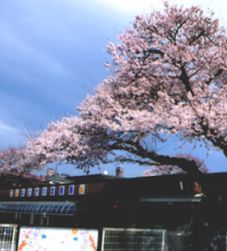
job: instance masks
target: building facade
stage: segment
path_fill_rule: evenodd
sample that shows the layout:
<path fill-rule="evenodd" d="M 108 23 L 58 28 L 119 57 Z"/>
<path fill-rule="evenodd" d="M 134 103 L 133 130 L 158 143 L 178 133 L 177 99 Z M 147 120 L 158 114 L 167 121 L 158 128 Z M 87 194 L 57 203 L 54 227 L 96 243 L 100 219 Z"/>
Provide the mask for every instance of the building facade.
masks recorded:
<path fill-rule="evenodd" d="M 198 190 L 198 185 L 193 178 L 187 175 L 180 175 L 133 178 L 127 178 L 98 175 L 79 177 L 70 177 L 66 184 L 53 184 L 45 183 L 8 186 L 1 188 L 0 193 L 0 250 L 9 251 L 31 251 L 36 250 L 59 251 L 65 249 L 70 250 L 125 251 L 176 251 L 227 250 L 226 242 L 227 222 L 226 212 L 227 188 L 227 173 L 205 174 L 202 187 Z"/>

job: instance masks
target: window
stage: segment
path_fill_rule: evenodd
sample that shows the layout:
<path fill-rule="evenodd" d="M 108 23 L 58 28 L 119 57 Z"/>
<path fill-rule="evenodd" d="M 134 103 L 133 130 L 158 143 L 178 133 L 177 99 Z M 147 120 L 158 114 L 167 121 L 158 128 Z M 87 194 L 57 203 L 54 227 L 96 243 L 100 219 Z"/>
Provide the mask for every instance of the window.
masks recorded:
<path fill-rule="evenodd" d="M 66 186 L 62 185 L 60 186 L 59 187 L 59 191 L 58 192 L 60 196 L 63 196 L 65 193 L 65 187 Z"/>
<path fill-rule="evenodd" d="M 24 188 L 23 187 L 20 191 L 20 197 L 25 197 L 26 189 Z"/>
<path fill-rule="evenodd" d="M 8 224 L 0 224 L 0 250 L 3 251 L 15 251 L 16 245 L 17 226 L 18 225 Z"/>
<path fill-rule="evenodd" d="M 15 189 L 15 195 L 14 193 L 15 197 L 19 197 L 19 189 Z"/>
<path fill-rule="evenodd" d="M 42 196 L 47 196 L 47 187 L 43 187 L 42 190 Z"/>
<path fill-rule="evenodd" d="M 34 196 L 37 197 L 39 196 L 39 192 L 40 188 L 38 187 L 37 186 L 34 190 Z"/>
<path fill-rule="evenodd" d="M 14 190 L 12 189 L 10 189 L 9 193 L 9 197 L 11 197 L 11 199 L 14 195 Z"/>
<path fill-rule="evenodd" d="M 27 197 L 31 197 L 32 195 L 32 188 L 28 188 L 27 191 Z"/>
<path fill-rule="evenodd" d="M 104 228 L 103 233 L 102 251 L 114 251 L 118 250 L 125 251 L 164 251 L 165 249 L 165 235 L 166 231 L 164 230 L 141 229 L 113 228 Z"/>
<path fill-rule="evenodd" d="M 55 186 L 51 186 L 50 191 L 50 196 L 55 196 L 56 191 L 56 187 Z"/>
<path fill-rule="evenodd" d="M 74 195 L 75 193 L 75 185 L 69 185 L 68 191 L 68 195 Z"/>

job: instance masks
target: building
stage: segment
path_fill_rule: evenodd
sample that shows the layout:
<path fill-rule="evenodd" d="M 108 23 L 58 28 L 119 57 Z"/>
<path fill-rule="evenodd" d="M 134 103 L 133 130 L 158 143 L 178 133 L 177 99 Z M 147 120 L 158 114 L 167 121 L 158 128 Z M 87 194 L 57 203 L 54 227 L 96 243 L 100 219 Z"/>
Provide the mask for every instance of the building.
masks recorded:
<path fill-rule="evenodd" d="M 96 175 L 77 177 L 68 177 L 69 181 L 64 184 L 33 184 L 2 188 L 0 192 L 0 250 L 9 251 L 7 250 L 30 251 L 37 250 L 60 251 L 64 248 L 68 250 L 127 251 L 154 251 L 191 250 L 195 251 L 210 250 L 227 250 L 226 242 L 227 222 L 226 212 L 227 188 L 227 173 L 220 173 L 216 174 L 205 174 L 202 189 L 195 189 L 195 180 L 186 174 L 166 176 L 127 178 L 102 175 Z M 1 249 L 4 245 L 8 248 Z M 212 249 L 214 245 L 218 249 Z"/>

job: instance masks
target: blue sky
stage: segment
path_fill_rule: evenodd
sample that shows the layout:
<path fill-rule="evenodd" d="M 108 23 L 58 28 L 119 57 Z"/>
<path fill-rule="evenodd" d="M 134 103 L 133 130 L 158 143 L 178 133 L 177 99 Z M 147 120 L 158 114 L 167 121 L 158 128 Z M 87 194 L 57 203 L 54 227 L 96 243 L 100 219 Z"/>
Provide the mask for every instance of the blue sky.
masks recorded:
<path fill-rule="evenodd" d="M 44 129 L 50 121 L 75 113 L 76 107 L 94 88 L 96 84 L 102 81 L 108 73 L 103 65 L 108 57 L 105 50 L 107 42 L 115 40 L 120 32 L 124 30 L 133 20 L 134 15 L 146 12 L 150 9 L 160 8 L 161 2 L 149 0 L 34 0 L 1 0 L 0 5 L 0 132 L 0 149 L 23 144 L 27 135 Z M 226 158 L 214 151 L 207 157 L 205 152 L 195 153 L 204 159 L 211 171 L 223 171 L 227 165 Z M 202 6 L 208 7 L 216 12 L 223 26 L 227 23 L 227 4 L 225 0 L 209 0 L 201 2 Z M 193 3 L 200 4 L 200 1 L 184 0 L 185 5 L 189 5 Z M 192 150 L 187 146 L 186 152 Z M 128 175 L 134 173 L 129 170 Z"/>

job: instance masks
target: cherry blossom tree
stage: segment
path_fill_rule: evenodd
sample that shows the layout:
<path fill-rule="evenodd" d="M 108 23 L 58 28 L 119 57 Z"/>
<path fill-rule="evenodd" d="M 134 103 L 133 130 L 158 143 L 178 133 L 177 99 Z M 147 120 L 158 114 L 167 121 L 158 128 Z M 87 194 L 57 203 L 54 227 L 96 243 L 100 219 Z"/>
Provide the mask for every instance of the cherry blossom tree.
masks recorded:
<path fill-rule="evenodd" d="M 176 166 L 182 170 L 196 176 L 200 175 L 199 165 L 196 160 L 183 155 L 166 155 L 159 153 L 156 145 L 164 144 L 170 134 L 178 135 L 180 139 L 203 141 L 208 148 L 215 147 L 227 155 L 227 37 L 224 29 L 219 26 L 218 20 L 214 18 L 213 13 L 206 13 L 198 7 L 185 8 L 166 4 L 162 12 L 156 11 L 147 16 L 138 16 L 131 27 L 119 36 L 119 43 L 109 43 L 107 48 L 113 60 L 106 64 L 111 73 L 96 89 L 94 94 L 86 98 L 84 102 L 78 108 L 79 116 L 66 117 L 59 121 L 51 123 L 47 129 L 37 138 L 29 142 L 29 154 L 38 154 L 43 164 L 54 161 L 66 161 L 86 170 L 95 165 L 116 161 L 121 162 L 132 162 L 142 165 L 157 166 Z"/>
<path fill-rule="evenodd" d="M 165 175 L 180 174 L 185 173 L 183 170 L 176 165 L 163 165 L 159 164 L 161 165 L 157 165 L 154 167 L 149 168 L 144 171 L 143 175 L 146 176 L 152 176 Z M 186 158 L 190 160 L 194 160 L 196 163 L 201 173 L 208 173 L 208 169 L 206 167 L 205 163 L 198 158 L 195 157 L 190 155 L 182 155 L 182 154 L 177 157 L 184 158 Z"/>
<path fill-rule="evenodd" d="M 0 151 L 0 175 L 5 174 L 22 174 L 28 172 L 33 169 L 37 169 L 38 167 L 42 167 L 40 159 L 40 156 L 36 155 L 32 154 L 34 155 L 27 154 L 27 150 L 25 147 L 21 147 L 15 148 L 12 148 L 14 147 L 3 150 Z"/>

